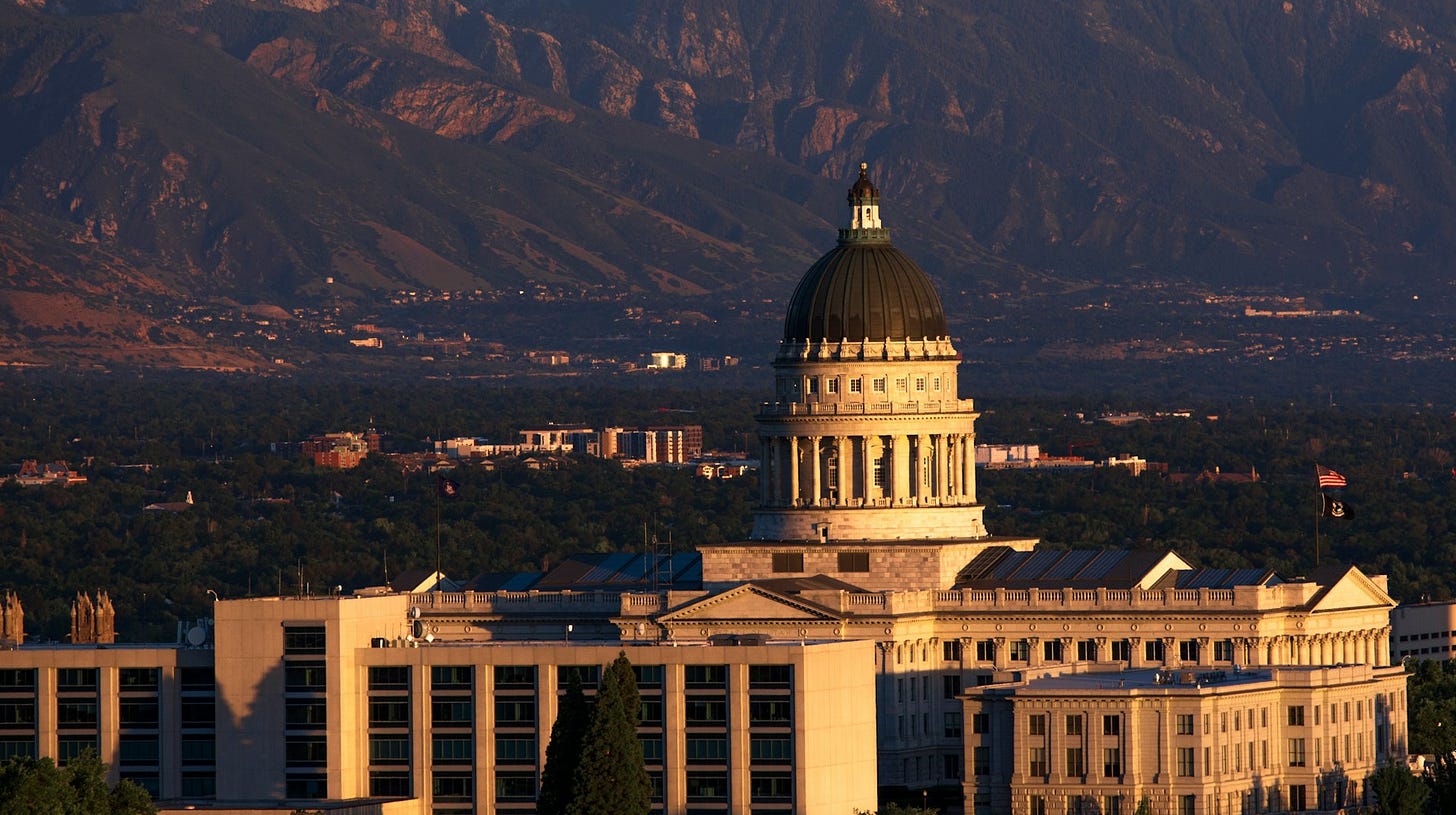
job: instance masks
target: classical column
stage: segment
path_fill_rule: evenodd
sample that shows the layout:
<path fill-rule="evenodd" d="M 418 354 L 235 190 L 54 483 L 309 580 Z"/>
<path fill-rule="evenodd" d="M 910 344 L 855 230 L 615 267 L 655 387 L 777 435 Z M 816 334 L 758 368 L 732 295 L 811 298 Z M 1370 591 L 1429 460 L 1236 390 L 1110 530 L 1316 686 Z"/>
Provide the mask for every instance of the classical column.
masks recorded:
<path fill-rule="evenodd" d="M 1163 667 L 1171 666 L 1175 657 L 1174 651 L 1176 644 L 1176 638 L 1172 637 L 1162 637 L 1163 649 Z"/>
<path fill-rule="evenodd" d="M 909 492 L 910 465 L 908 436 L 895 434 L 892 438 L 892 496 L 895 504 L 903 504 Z"/>
<path fill-rule="evenodd" d="M 1141 647 L 1141 637 L 1134 636 L 1128 638 L 1129 647 L 1128 658 L 1128 668 L 1132 669 L 1144 667 L 1144 653 Z"/>
<path fill-rule="evenodd" d="M 949 458 L 948 440 L 946 434 L 937 434 L 934 438 L 935 461 L 934 494 L 942 503 L 950 496 L 949 477 Z"/>
<path fill-rule="evenodd" d="M 1391 658 L 1389 637 L 1390 633 L 1389 626 L 1379 630 L 1377 634 L 1377 654 L 1374 664 L 1378 666 L 1385 666 L 1391 664 L 1390 659 Z"/>
<path fill-rule="evenodd" d="M 760 493 L 759 502 L 761 506 L 770 506 L 771 491 L 770 486 L 772 469 L 770 459 L 770 438 L 760 435 L 758 439 L 760 446 Z"/>
<path fill-rule="evenodd" d="M 788 483 L 789 491 L 787 506 L 793 507 L 799 505 L 800 491 L 800 462 L 798 437 L 791 435 L 788 439 L 789 467 L 788 469 L 789 475 Z"/>
<path fill-rule="evenodd" d="M 808 463 L 810 470 L 810 476 L 809 491 L 806 503 L 810 506 L 819 506 L 822 498 L 822 475 L 821 436 L 809 436 L 807 440 L 809 447 Z"/>
<path fill-rule="evenodd" d="M 962 485 L 961 492 L 965 497 L 967 503 L 975 503 L 974 436 L 971 434 L 966 434 L 961 437 L 963 452 L 961 461 L 962 477 Z"/>
<path fill-rule="evenodd" d="M 933 465 L 934 455 L 929 435 L 921 434 L 916 437 L 916 459 L 913 477 L 915 486 L 914 492 L 918 504 L 925 505 L 925 500 L 933 491 L 934 487 L 933 483 L 927 485 L 928 480 L 933 482 L 933 467 L 927 467 L 928 463 Z"/>
<path fill-rule="evenodd" d="M 993 638 L 995 652 L 994 650 L 993 668 L 999 670 L 1003 670 L 1009 665 L 1009 656 L 1007 646 L 1007 638 L 1003 636 Z"/>
<path fill-rule="evenodd" d="M 861 482 L 861 495 L 864 503 L 868 505 L 875 496 L 873 480 L 873 471 L 875 452 L 875 441 L 877 437 L 863 436 L 858 438 L 862 454 L 860 458 L 858 472 Z"/>
<path fill-rule="evenodd" d="M 853 473 L 851 448 L 848 437 L 843 436 L 834 436 L 834 442 L 836 453 L 836 468 L 835 505 L 843 506 L 848 504 L 852 495 Z"/>

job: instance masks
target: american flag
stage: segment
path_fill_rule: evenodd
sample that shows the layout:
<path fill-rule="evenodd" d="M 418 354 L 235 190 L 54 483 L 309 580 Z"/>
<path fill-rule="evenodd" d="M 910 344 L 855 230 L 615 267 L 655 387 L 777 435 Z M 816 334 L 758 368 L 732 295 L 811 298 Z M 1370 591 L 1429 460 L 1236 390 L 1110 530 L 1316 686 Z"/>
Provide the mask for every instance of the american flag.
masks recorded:
<path fill-rule="evenodd" d="M 1347 481 L 1345 477 L 1339 473 L 1326 467 L 1317 464 L 1316 469 L 1319 487 L 1322 488 L 1343 488 L 1347 486 Z"/>

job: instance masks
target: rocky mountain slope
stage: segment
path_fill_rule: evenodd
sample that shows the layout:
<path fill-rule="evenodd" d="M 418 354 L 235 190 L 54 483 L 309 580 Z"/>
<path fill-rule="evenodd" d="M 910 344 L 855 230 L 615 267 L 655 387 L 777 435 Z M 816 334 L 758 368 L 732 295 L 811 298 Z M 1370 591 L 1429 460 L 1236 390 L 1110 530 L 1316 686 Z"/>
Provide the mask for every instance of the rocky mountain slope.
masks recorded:
<path fill-rule="evenodd" d="M 537 281 L 572 291 L 643 291 L 668 295 L 779 292 L 828 241 L 846 180 L 860 159 L 872 162 L 899 242 L 934 274 L 963 288 L 1053 279 L 1195 279 L 1214 285 L 1274 284 L 1376 297 L 1395 290 L 1450 296 L 1445 272 L 1456 253 L 1456 169 L 1452 133 L 1456 8 L 1436 0 L 1329 0 L 1276 4 L 1261 0 L 1069 0 L 1034 4 L 1007 0 L 621 0 L 357 0 L 23 0 L 0 13 L 0 248 L 7 292 L 70 294 L 91 308 L 136 309 L 149 298 L 216 298 L 290 306 L 340 298 L 366 301 L 392 289 L 490 289 Z M 23 346 L 28 311 L 10 301 L 8 331 Z"/>

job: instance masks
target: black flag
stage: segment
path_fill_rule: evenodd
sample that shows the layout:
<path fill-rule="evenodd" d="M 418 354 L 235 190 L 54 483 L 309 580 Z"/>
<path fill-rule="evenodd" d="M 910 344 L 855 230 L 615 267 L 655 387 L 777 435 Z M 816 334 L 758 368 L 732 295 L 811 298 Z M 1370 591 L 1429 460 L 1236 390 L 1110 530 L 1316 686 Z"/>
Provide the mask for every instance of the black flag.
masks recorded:
<path fill-rule="evenodd" d="M 460 488 L 459 484 L 443 475 L 437 475 L 437 489 L 439 497 L 452 499 L 459 497 Z"/>
<path fill-rule="evenodd" d="M 1349 514 L 1344 501 L 1327 496 L 1323 496 L 1323 513 L 1326 517 L 1339 518 L 1347 518 Z"/>

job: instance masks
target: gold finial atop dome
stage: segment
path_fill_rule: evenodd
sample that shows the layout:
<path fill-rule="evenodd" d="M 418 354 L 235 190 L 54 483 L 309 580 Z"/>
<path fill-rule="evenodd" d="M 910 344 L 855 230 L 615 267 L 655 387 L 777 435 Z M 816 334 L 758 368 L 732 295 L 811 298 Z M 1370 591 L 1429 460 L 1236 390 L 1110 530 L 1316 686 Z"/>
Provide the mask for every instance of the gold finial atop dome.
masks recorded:
<path fill-rule="evenodd" d="M 882 225 L 878 209 L 879 191 L 869 180 L 867 176 L 868 162 L 861 162 L 859 176 L 857 180 L 848 192 L 848 200 L 851 210 L 850 230 L 881 229 Z"/>

